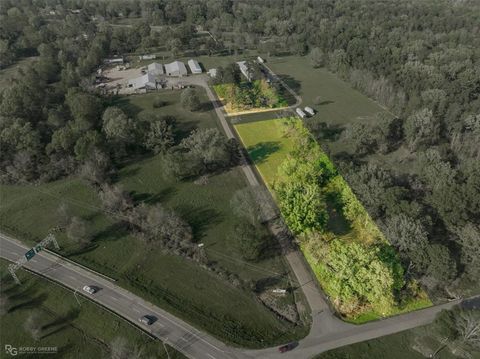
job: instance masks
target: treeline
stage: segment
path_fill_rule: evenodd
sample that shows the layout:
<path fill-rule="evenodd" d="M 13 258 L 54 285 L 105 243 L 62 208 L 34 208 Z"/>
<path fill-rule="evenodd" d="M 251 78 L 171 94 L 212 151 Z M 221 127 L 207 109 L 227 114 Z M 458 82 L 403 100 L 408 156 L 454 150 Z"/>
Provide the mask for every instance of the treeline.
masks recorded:
<path fill-rule="evenodd" d="M 217 94 L 227 105 L 236 110 L 245 110 L 255 108 L 273 108 L 287 105 L 286 101 L 280 96 L 280 91 L 278 83 L 272 83 L 267 80 L 267 76 L 264 72 L 265 70 L 255 61 L 247 61 L 246 65 L 250 81 L 247 81 L 236 63 L 232 63 L 225 66 L 218 66 L 216 76 L 210 80 Z"/>
<path fill-rule="evenodd" d="M 342 315 L 354 320 L 367 313 L 372 313 L 377 316 L 383 316 L 397 312 L 409 304 L 424 300 L 425 296 L 419 288 L 415 280 L 404 271 L 400 259 L 395 250 L 385 239 L 380 231 L 344 180 L 337 172 L 329 158 L 320 148 L 307 129 L 296 119 L 290 119 L 283 124 L 285 133 L 294 143 L 294 148 L 278 168 L 278 175 L 273 187 L 283 216 L 289 228 L 296 234 L 305 255 L 325 291 L 331 298 L 333 304 Z"/>

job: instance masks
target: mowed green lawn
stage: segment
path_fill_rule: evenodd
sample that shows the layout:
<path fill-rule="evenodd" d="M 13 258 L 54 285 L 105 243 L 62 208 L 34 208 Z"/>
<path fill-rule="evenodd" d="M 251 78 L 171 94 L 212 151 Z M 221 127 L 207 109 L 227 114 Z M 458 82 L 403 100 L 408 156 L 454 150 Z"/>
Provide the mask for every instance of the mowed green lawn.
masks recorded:
<path fill-rule="evenodd" d="M 128 234 L 122 227 L 117 225 L 118 219 L 111 219 L 102 211 L 100 201 L 94 190 L 79 179 L 66 179 L 38 186 L 0 186 L 0 228 L 31 243 L 42 238 L 58 222 L 56 211 L 60 203 L 67 203 L 72 213 L 89 221 L 95 239 L 93 247 L 79 252 L 62 233 L 58 235 L 62 253 L 83 264 L 118 279 L 120 284 L 175 314 L 225 340 L 248 346 L 258 346 L 287 341 L 306 334 L 305 330 L 279 319 L 256 299 L 248 287 L 249 283 L 281 274 L 281 285 L 287 285 L 287 268 L 280 256 L 272 256 L 252 265 L 241 260 L 240 250 L 231 235 L 237 220 L 230 205 L 230 200 L 234 192 L 247 186 L 240 169 L 235 169 L 211 176 L 206 184 L 196 184 L 192 181 L 176 182 L 162 176 L 165 171 L 160 156 L 132 160 L 119 170 L 118 183 L 131 192 L 137 203 L 144 201 L 149 204 L 160 203 L 179 212 L 191 224 L 196 242 L 204 243 L 206 252 L 211 261 L 239 277 L 246 286 L 237 286 L 191 261 L 146 246 Z M 194 128 L 217 127 L 215 116 L 211 110 L 195 113 L 185 112 L 178 103 L 180 91 L 167 91 L 158 93 L 134 96 L 117 100 L 115 104 L 122 106 L 133 116 L 141 111 L 157 111 L 162 114 L 175 116 L 179 124 L 178 141 Z M 152 102 L 155 97 L 160 97 L 169 104 L 159 109 L 153 109 Z"/>
<path fill-rule="evenodd" d="M 265 121 L 239 123 L 234 126 L 239 135 L 242 142 L 259 171 L 265 183 L 271 188 L 277 175 L 277 171 L 278 167 L 286 157 L 289 152 L 293 149 L 293 144 L 292 140 L 284 135 L 284 128 L 281 124 L 286 120 L 282 119 L 274 119 Z"/>
<path fill-rule="evenodd" d="M 9 262 L 1 258 L 0 266 L 2 286 L 1 288 L 2 298 L 7 298 L 6 313 L 2 315 L 0 323 L 0 341 L 2 345 L 9 344 L 16 348 L 23 347 L 56 347 L 58 351 L 57 357 L 68 358 L 105 358 L 110 357 L 110 344 L 116 338 L 122 338 L 126 339 L 130 348 L 136 347 L 146 356 L 158 358 L 183 358 L 185 357 L 168 346 L 168 355 L 160 341 L 153 340 L 131 324 L 90 301 L 78 294 L 76 300 L 72 292 L 47 280 L 21 270 L 17 273 L 23 285 L 15 284 L 6 269 Z M 23 325 L 32 314 L 38 320 L 38 324 L 42 327 L 39 340 L 34 340 L 30 332 Z"/>
<path fill-rule="evenodd" d="M 268 59 L 267 65 L 289 85 L 295 92 L 301 96 L 303 101 L 301 107 L 309 106 L 315 109 L 317 113 L 314 117 L 333 125 L 343 126 L 357 120 L 361 121 L 363 117 L 368 117 L 376 113 L 385 111 L 381 106 L 351 87 L 348 83 L 344 82 L 335 75 L 323 68 L 314 69 L 311 65 L 307 56 L 303 57 L 299 56 L 289 56 L 280 58 L 272 57 Z M 315 105 L 314 100 L 319 96 L 321 100 L 320 105 Z"/>

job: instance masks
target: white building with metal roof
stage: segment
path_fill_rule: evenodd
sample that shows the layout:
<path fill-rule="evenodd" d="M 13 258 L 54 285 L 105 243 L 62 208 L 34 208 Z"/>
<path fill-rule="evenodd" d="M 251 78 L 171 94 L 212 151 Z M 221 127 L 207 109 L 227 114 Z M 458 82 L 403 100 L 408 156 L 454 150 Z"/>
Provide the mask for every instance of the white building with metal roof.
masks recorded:
<path fill-rule="evenodd" d="M 171 76 L 181 77 L 187 75 L 187 70 L 184 63 L 179 61 L 174 61 L 174 62 L 167 64 L 165 64 L 165 71 L 166 75 Z"/>
<path fill-rule="evenodd" d="M 240 61 L 235 63 L 238 65 L 241 72 L 247 79 L 249 81 L 253 80 L 252 79 L 252 77 L 247 65 L 246 61 Z"/>
<path fill-rule="evenodd" d="M 154 74 L 153 74 L 149 72 L 139 77 L 132 79 L 128 81 L 128 88 L 131 88 L 132 90 L 147 89 L 155 89 L 156 87 L 156 80 Z"/>
<path fill-rule="evenodd" d="M 189 59 L 191 60 L 188 60 L 188 65 L 193 75 L 194 74 L 198 74 L 202 73 L 202 69 L 197 61 L 193 59 Z"/>
<path fill-rule="evenodd" d="M 147 68 L 148 72 L 153 74 L 154 75 L 160 75 L 164 74 L 164 72 L 163 65 L 159 63 L 155 62 L 152 63 L 147 66 Z"/>

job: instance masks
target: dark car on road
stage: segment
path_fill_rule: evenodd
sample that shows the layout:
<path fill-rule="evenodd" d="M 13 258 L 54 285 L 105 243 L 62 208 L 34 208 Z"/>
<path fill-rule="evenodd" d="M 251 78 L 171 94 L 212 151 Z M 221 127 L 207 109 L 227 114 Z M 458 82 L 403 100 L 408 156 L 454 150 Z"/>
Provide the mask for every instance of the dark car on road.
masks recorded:
<path fill-rule="evenodd" d="M 298 346 L 298 343 L 296 342 L 293 342 L 289 343 L 280 347 L 278 349 L 280 353 L 284 353 L 293 349 Z"/>
<path fill-rule="evenodd" d="M 156 318 L 152 316 L 148 315 L 146 315 L 139 318 L 139 322 L 143 323 L 141 324 L 149 325 L 153 324 L 156 320 Z"/>

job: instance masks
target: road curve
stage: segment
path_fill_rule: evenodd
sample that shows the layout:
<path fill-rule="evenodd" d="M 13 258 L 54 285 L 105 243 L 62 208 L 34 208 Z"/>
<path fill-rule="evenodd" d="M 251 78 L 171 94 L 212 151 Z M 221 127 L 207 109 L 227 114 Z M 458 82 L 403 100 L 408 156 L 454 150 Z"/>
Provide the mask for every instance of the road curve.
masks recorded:
<path fill-rule="evenodd" d="M 297 347 L 291 352 L 280 354 L 277 348 L 271 348 L 259 350 L 246 350 L 229 346 L 217 339 L 196 329 L 189 324 L 158 307 L 129 292 L 106 279 L 48 252 L 40 252 L 24 266 L 30 270 L 59 283 L 82 295 L 86 296 L 126 319 L 179 351 L 189 358 L 203 359 L 278 358 L 310 358 L 322 352 L 350 344 L 383 336 L 431 323 L 439 312 L 444 309 L 449 309 L 463 300 L 458 300 L 421 310 L 362 325 L 351 325 L 338 321 L 346 325 L 340 325 L 332 320 L 331 314 L 325 311 L 314 313 L 314 324 L 308 336 L 299 342 Z M 26 252 L 29 248 L 12 238 L 0 233 L 0 256 L 11 261 L 15 261 Z M 138 318 L 144 315 L 153 315 L 159 319 L 150 326 L 144 326 L 138 322 Z M 101 288 L 98 292 L 91 296 L 85 293 L 80 289 L 85 285 L 91 285 Z M 466 303 L 480 301 L 480 295 L 462 301 Z"/>

